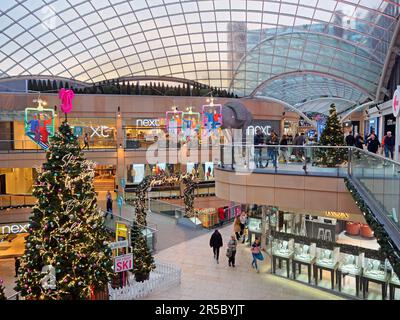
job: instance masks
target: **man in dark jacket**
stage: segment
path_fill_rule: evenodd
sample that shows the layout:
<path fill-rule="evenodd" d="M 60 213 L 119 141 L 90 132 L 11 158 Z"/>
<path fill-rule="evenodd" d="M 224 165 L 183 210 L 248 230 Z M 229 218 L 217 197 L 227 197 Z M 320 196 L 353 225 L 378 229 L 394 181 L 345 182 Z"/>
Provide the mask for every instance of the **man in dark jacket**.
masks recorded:
<path fill-rule="evenodd" d="M 262 168 L 262 145 L 265 144 L 265 137 L 264 135 L 259 128 L 257 128 L 256 133 L 255 137 L 254 135 L 255 154 L 255 159 L 256 167 L 259 168 L 259 167 Z"/>
<path fill-rule="evenodd" d="M 368 140 L 367 145 L 367 147 L 368 151 L 373 153 L 377 153 L 378 149 L 379 149 L 380 143 L 379 141 L 373 133 Z"/>
<path fill-rule="evenodd" d="M 218 230 L 215 230 L 211 237 L 210 242 L 210 247 L 213 247 L 214 259 L 216 259 L 217 263 L 219 263 L 219 255 L 220 247 L 224 246 L 223 245 L 223 242 L 222 237 Z"/>
<path fill-rule="evenodd" d="M 345 141 L 347 146 L 354 146 L 355 144 L 355 139 L 351 130 L 347 136 L 346 135 Z"/>
<path fill-rule="evenodd" d="M 388 157 L 390 152 L 390 156 L 392 160 L 394 156 L 394 152 L 395 140 L 393 136 L 391 131 L 388 131 L 385 137 L 383 143 L 384 145 L 385 157 L 389 158 Z"/>

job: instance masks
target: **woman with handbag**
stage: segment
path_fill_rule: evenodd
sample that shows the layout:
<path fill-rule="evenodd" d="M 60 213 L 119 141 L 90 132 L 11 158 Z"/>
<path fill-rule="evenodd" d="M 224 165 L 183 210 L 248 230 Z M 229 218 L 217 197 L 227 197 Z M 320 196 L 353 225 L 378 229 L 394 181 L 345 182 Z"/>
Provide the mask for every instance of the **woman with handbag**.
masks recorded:
<path fill-rule="evenodd" d="M 257 273 L 259 273 L 258 265 L 257 264 L 257 260 L 261 260 L 260 261 L 264 260 L 264 258 L 261 252 L 260 247 L 260 241 L 257 237 L 251 247 L 251 251 L 253 259 L 252 263 L 252 267 L 256 269 Z"/>
<path fill-rule="evenodd" d="M 235 239 L 235 235 L 233 235 L 232 234 L 231 239 L 228 243 L 227 254 L 229 266 L 235 267 L 235 259 L 237 244 L 237 240 Z"/>

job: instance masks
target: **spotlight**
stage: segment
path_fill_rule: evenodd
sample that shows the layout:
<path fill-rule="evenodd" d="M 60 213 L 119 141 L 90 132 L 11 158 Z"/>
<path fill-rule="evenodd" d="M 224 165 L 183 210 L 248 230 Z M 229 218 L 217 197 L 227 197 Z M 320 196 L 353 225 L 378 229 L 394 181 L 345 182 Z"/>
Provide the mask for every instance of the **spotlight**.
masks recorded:
<path fill-rule="evenodd" d="M 121 116 L 120 111 L 120 107 L 119 105 L 117 109 L 118 115 L 119 118 Z"/>

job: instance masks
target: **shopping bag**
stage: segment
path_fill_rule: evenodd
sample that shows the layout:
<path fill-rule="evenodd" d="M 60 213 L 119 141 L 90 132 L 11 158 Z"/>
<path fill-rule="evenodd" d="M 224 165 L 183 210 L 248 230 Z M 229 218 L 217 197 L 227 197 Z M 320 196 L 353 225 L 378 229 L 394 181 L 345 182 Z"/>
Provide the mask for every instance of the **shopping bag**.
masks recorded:
<path fill-rule="evenodd" d="M 264 259 L 264 257 L 262 253 L 260 252 L 256 254 L 255 255 L 256 259 L 260 260 L 261 261 L 265 260 Z"/>

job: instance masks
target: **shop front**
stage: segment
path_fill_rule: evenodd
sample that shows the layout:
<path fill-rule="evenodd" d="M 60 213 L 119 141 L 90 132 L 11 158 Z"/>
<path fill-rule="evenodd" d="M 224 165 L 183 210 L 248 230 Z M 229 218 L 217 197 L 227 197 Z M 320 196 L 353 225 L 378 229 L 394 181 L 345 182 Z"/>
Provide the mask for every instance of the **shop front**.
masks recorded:
<path fill-rule="evenodd" d="M 249 244 L 257 237 L 263 239 L 263 246 L 272 256 L 272 273 L 279 276 L 350 296 L 362 299 L 400 299 L 398 287 L 399 281 L 390 264 L 382 253 L 372 230 L 365 222 L 361 216 L 343 212 L 324 211 L 296 212 L 285 211 L 276 207 L 264 207 L 254 206 L 250 213 L 248 224 L 249 237 Z"/>
<path fill-rule="evenodd" d="M 115 118 L 85 118 L 68 118 L 68 121 L 74 133 L 78 138 L 80 144 L 82 148 L 85 148 L 85 136 L 87 137 L 88 145 L 86 148 L 91 149 L 115 149 L 117 142 L 117 134 L 116 123 Z"/>
<path fill-rule="evenodd" d="M 25 250 L 25 237 L 28 235 L 29 223 L 28 221 L 31 209 L 29 208 L 20 209 L 16 209 L 0 210 L 0 259 L 3 259 L 17 257 L 23 255 Z"/>
<path fill-rule="evenodd" d="M 124 132 L 125 142 L 126 140 L 125 147 L 127 149 L 146 149 L 155 142 L 160 140 L 164 140 L 166 129 L 165 118 L 135 118 L 124 120 L 124 127 L 123 125 Z"/>

